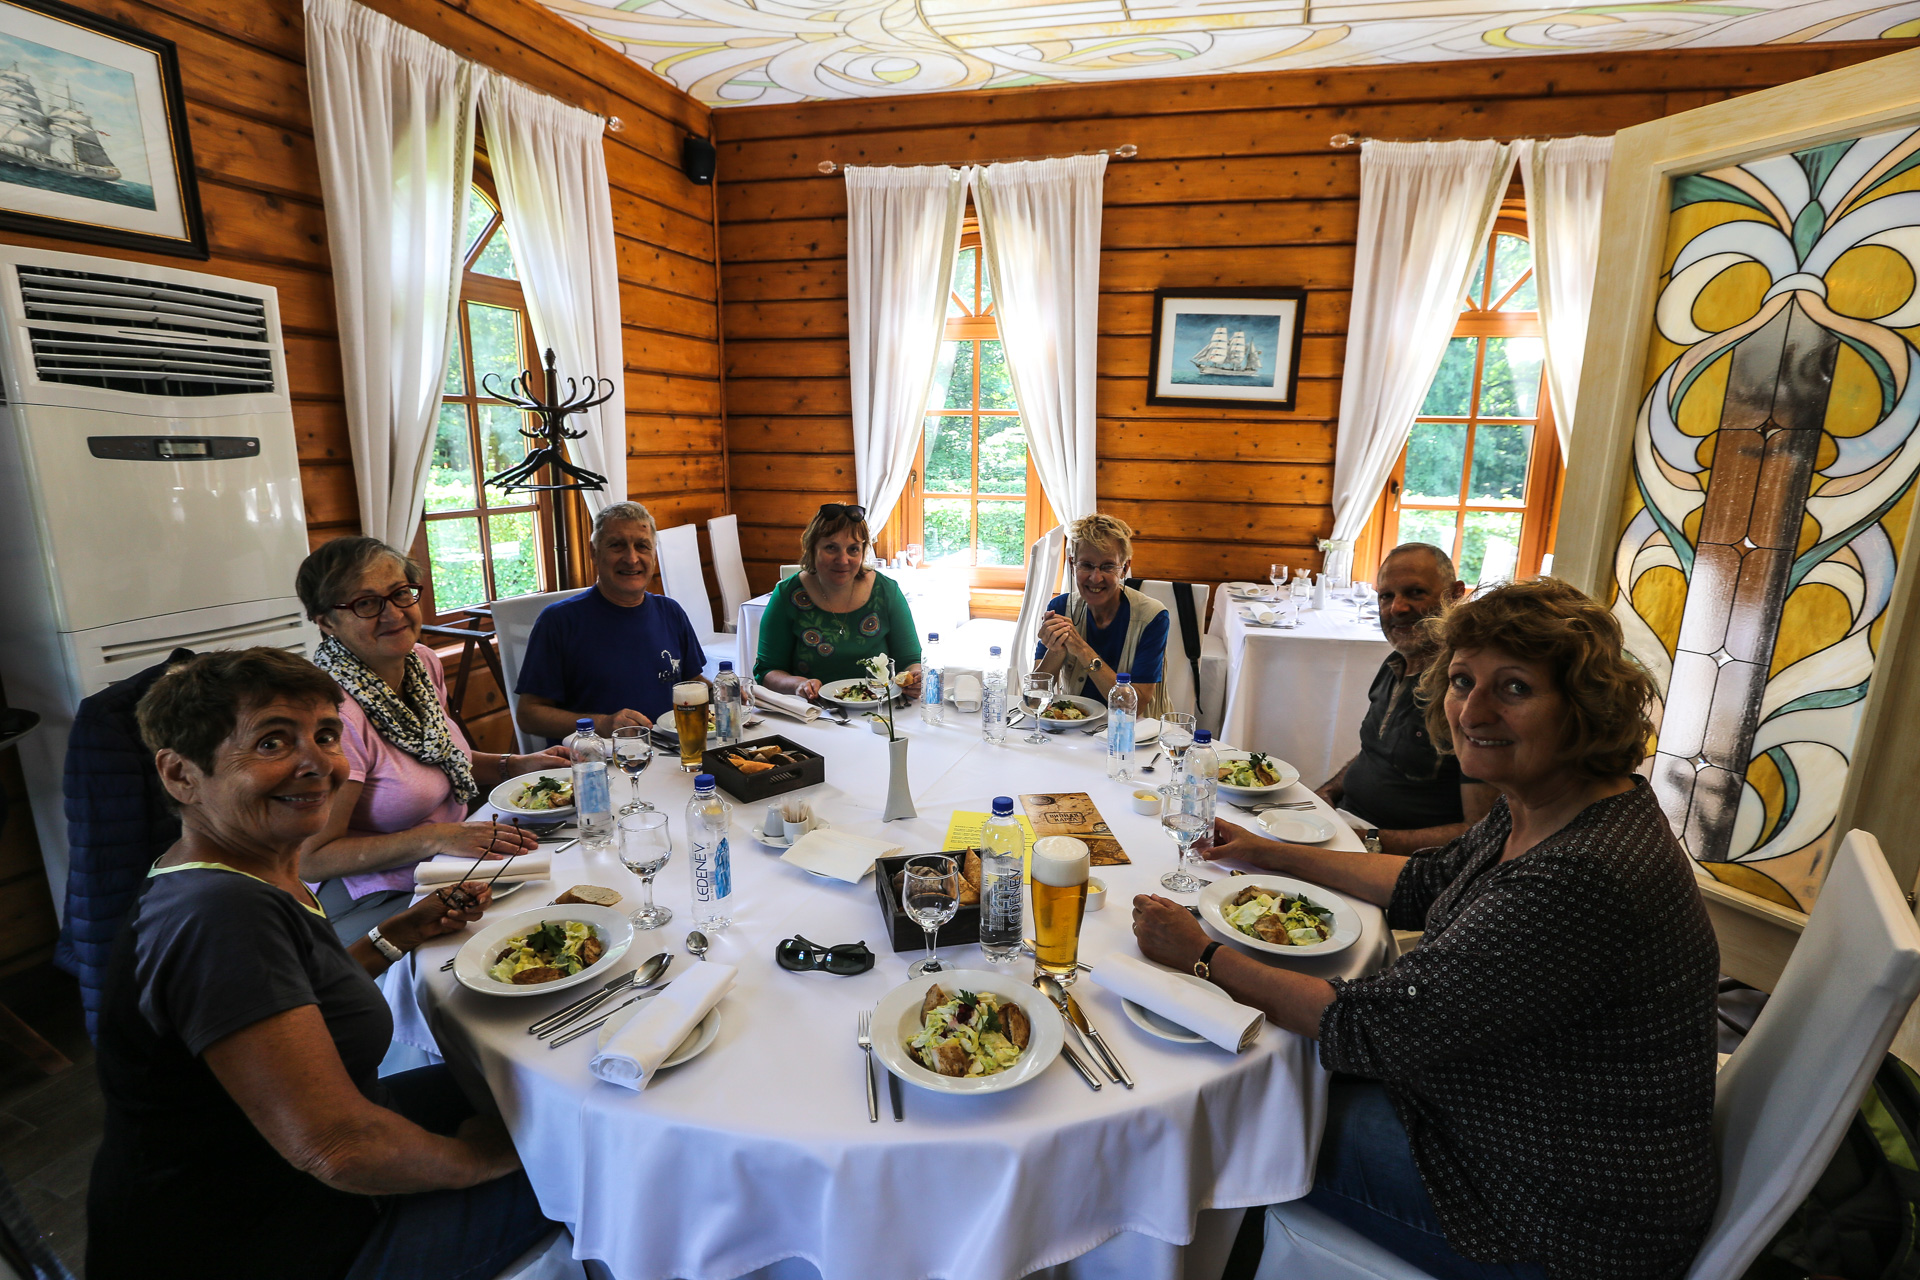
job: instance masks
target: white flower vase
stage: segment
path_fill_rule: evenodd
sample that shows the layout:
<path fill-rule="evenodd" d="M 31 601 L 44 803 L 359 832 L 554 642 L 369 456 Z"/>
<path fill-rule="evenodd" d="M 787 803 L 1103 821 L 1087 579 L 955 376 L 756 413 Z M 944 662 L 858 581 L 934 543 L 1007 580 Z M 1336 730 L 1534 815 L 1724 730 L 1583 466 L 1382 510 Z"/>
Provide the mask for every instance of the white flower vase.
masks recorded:
<path fill-rule="evenodd" d="M 888 793 L 883 821 L 918 817 L 917 811 L 911 797 L 907 765 L 907 751 L 910 741 L 902 736 L 888 740 L 890 765 Z"/>

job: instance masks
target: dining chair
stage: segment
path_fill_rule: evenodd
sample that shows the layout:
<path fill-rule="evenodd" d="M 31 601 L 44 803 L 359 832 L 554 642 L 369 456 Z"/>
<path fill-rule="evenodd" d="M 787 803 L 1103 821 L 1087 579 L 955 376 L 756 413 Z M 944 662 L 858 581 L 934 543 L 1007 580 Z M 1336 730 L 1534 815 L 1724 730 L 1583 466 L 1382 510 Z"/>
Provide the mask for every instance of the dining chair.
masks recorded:
<path fill-rule="evenodd" d="M 533 626 L 539 616 L 549 605 L 579 594 L 578 590 L 537 593 L 497 600 L 491 603 L 495 637 L 504 679 L 503 690 L 514 726 L 516 740 L 520 753 L 532 753 L 545 749 L 546 741 L 542 735 L 530 735 L 521 730 L 517 720 L 517 695 L 515 688 Z"/>
<path fill-rule="evenodd" d="M 1721 1197 L 1709 1232 L 1685 1280 L 1733 1280 L 1742 1275 L 1812 1188 L 1832 1158 L 1902 1020 L 1920 992 L 1920 928 L 1873 835 L 1854 829 L 1842 842 L 1808 921 L 1769 1000 L 1747 1035 L 1717 1075 L 1713 1125 L 1721 1172 Z M 1426 1274 L 1314 1209 L 1292 1202 L 1268 1207 L 1265 1251 L 1255 1280 L 1431 1280 Z"/>
<path fill-rule="evenodd" d="M 742 555 L 737 514 L 729 514 L 709 519 L 707 526 L 716 577 L 722 597 L 720 627 L 727 632 L 735 632 L 737 615 L 741 604 L 752 596 Z"/>
<path fill-rule="evenodd" d="M 711 677 L 717 670 L 717 663 L 722 660 L 737 660 L 738 644 L 734 637 L 716 628 L 712 600 L 707 590 L 699 552 L 697 526 L 690 523 L 657 531 L 657 547 L 663 593 L 678 602 L 687 615 L 706 655 L 705 674 Z"/>
<path fill-rule="evenodd" d="M 565 1226 L 556 1226 L 553 1230 L 496 1276 L 492 1280 L 587 1280 L 588 1273 L 583 1264 L 572 1256 L 573 1239 Z"/>
<path fill-rule="evenodd" d="M 1168 580 L 1137 580 L 1136 588 L 1165 606 L 1171 616 L 1163 674 L 1169 709 L 1195 713 L 1199 725 L 1200 691 L 1195 678 L 1204 658 L 1204 625 L 1207 614 L 1209 587 L 1201 583 L 1178 583 Z M 1182 588 L 1189 592 L 1193 605 L 1193 622 L 1190 634 L 1179 606 L 1178 594 Z"/>
<path fill-rule="evenodd" d="M 1026 581 L 1022 604 L 1016 620 L 1009 663 L 1009 689 L 1017 689 L 1033 664 L 1032 655 L 1037 643 L 1038 626 L 1052 597 L 1057 594 L 1064 558 L 1065 526 L 1057 526 L 1029 546 Z"/>

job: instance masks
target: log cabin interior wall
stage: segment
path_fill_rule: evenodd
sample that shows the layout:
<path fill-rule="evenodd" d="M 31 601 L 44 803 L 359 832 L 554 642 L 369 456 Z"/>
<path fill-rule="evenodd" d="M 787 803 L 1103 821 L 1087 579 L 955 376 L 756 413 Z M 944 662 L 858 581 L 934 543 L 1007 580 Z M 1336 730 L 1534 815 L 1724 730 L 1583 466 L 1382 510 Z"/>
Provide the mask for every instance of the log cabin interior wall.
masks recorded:
<path fill-rule="evenodd" d="M 607 157 L 620 264 L 628 419 L 627 491 L 668 526 L 726 511 L 711 188 L 693 185 L 679 170 L 682 138 L 708 132 L 708 109 L 529 0 L 367 0 L 372 7 L 460 54 L 586 110 L 622 118 L 624 130 L 608 134 Z M 312 134 L 301 0 L 73 0 L 80 7 L 176 42 L 212 256 L 206 263 L 0 231 L 4 242 L 142 261 L 273 285 L 280 296 L 310 540 L 315 544 L 359 530 L 324 214 Z M 55 922 L 14 752 L 0 763 L 0 782 L 14 798 L 0 842 L 0 973 L 39 961 L 50 952 Z M 464 704 L 469 725 L 483 749 L 502 750 L 511 737 L 503 698 L 483 666 L 474 672 Z"/>
<path fill-rule="evenodd" d="M 1358 149 L 1330 149 L 1335 132 L 1397 140 L 1599 134 L 1910 47 L 1908 41 L 1597 55 L 1257 74 L 716 110 L 730 483 L 752 586 L 770 588 L 780 563 L 797 559 L 799 534 L 816 501 L 852 498 L 854 488 L 846 323 L 844 178 L 816 171 L 822 159 L 847 164 L 956 164 L 1137 145 L 1139 158 L 1111 161 L 1105 181 L 1099 325 L 1098 482 L 1099 505 L 1137 529 L 1135 568 L 1142 576 L 1204 581 L 1263 579 L 1272 561 L 1318 567 L 1317 539 L 1330 535 L 1334 442 L 1354 258 L 1359 179 Z M 1297 410 L 1290 412 L 1149 407 L 1147 399 L 1152 293 L 1157 287 L 1299 285 L 1308 291 Z"/>

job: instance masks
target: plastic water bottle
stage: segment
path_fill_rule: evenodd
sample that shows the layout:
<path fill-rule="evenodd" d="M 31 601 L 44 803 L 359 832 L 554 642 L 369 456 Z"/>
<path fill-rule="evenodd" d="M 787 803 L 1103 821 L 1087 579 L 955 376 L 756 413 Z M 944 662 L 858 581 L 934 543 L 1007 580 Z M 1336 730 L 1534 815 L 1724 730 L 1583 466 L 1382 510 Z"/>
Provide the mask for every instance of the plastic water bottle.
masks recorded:
<path fill-rule="evenodd" d="M 922 718 L 925 723 L 936 725 L 944 722 L 944 708 L 943 703 L 946 691 L 943 675 L 943 660 L 938 633 L 928 633 L 922 656 L 923 699 L 922 704 Z"/>
<path fill-rule="evenodd" d="M 694 926 L 710 933 L 727 927 L 738 901 L 731 877 L 729 834 L 733 806 L 716 792 L 714 775 L 701 773 L 695 777 L 695 791 L 686 808 L 686 823 L 690 870 L 693 886 Z"/>
<path fill-rule="evenodd" d="M 732 661 L 724 660 L 719 663 L 715 683 L 715 711 L 716 733 L 723 744 L 737 743 L 742 735 L 743 708 L 744 700 L 742 683 L 734 671 Z"/>
<path fill-rule="evenodd" d="M 989 652 L 989 662 L 982 676 L 983 691 L 981 709 L 983 735 L 986 741 L 996 744 L 1004 743 L 1007 732 L 1007 670 L 1001 662 L 1002 651 L 999 646 L 992 646 Z"/>
<path fill-rule="evenodd" d="M 985 958 L 996 964 L 1009 964 L 1018 958 L 1023 937 L 1024 878 L 1026 849 L 1025 834 L 1013 811 L 1013 798 L 1002 796 L 993 798 L 992 814 L 982 833 L 982 874 L 979 939 Z"/>
<path fill-rule="evenodd" d="M 609 768 L 611 753 L 609 742 L 595 734 L 591 718 L 581 717 L 576 721 L 576 731 L 570 743 L 573 756 L 571 768 L 577 821 L 581 843 L 592 850 L 611 847 L 614 827 L 611 799 Z"/>
<path fill-rule="evenodd" d="M 1116 674 L 1116 682 L 1108 697 L 1107 739 L 1109 760 L 1109 778 L 1125 781 L 1130 780 L 1130 765 L 1134 749 L 1138 702 L 1137 692 L 1132 686 L 1130 673 Z"/>
<path fill-rule="evenodd" d="M 1193 744 L 1187 751 L 1183 763 L 1183 772 L 1186 777 L 1214 784 L 1208 789 L 1204 807 L 1205 828 L 1192 847 L 1197 851 L 1205 851 L 1211 844 L 1216 803 L 1219 768 L 1219 758 L 1213 745 L 1211 732 L 1204 729 L 1196 729 Z"/>

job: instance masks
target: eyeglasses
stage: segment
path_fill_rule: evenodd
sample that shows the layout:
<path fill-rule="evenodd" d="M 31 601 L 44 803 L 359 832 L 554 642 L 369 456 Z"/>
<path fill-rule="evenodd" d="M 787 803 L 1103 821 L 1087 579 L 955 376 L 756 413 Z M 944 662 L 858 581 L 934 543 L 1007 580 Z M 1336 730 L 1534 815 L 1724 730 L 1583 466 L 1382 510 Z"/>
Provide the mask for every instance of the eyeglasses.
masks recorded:
<path fill-rule="evenodd" d="M 866 510 L 863 506 L 853 504 L 825 503 L 820 506 L 818 514 L 822 516 L 832 516 L 843 515 L 855 521 L 864 521 L 867 515 Z"/>
<path fill-rule="evenodd" d="M 875 965 L 875 956 L 864 942 L 824 947 L 796 935 L 780 942 L 776 948 L 776 962 L 784 969 L 795 972 L 804 972 L 823 969 L 836 976 L 852 976 L 870 971 Z"/>
<path fill-rule="evenodd" d="M 422 587 L 418 584 L 406 584 L 385 595 L 370 595 L 361 597 L 349 602 L 338 603 L 331 607 L 337 610 L 349 610 L 359 618 L 372 619 L 379 616 L 387 604 L 391 604 L 398 610 L 404 610 L 413 606 L 420 600 Z"/>

